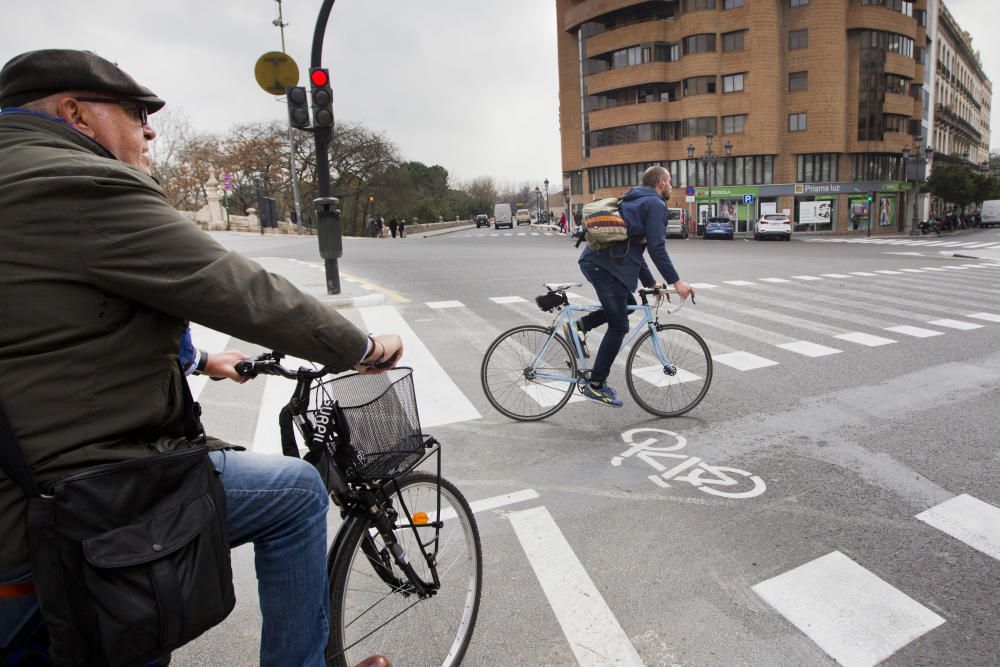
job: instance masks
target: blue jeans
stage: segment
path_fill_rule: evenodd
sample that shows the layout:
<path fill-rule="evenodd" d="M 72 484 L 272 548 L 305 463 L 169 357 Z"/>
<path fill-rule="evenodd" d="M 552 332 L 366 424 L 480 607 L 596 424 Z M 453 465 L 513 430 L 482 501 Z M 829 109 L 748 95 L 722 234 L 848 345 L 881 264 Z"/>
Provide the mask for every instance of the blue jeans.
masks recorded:
<path fill-rule="evenodd" d="M 328 633 L 329 597 L 325 562 L 328 494 L 314 466 L 298 459 L 233 451 L 214 451 L 209 454 L 221 476 L 227 499 L 227 520 L 230 542 L 233 547 L 250 542 L 254 544 L 255 562 L 263 624 L 259 665 L 281 667 L 291 665 L 323 667 Z M 0 599 L 0 647 L 29 623 L 38 623 L 37 602 L 32 596 Z M 30 570 L 27 566 L 0 574 L 0 583 L 12 583 L 30 580 Z"/>
<path fill-rule="evenodd" d="M 628 313 L 627 307 L 637 303 L 631 291 L 627 289 L 623 283 L 605 270 L 587 261 L 580 264 L 584 276 L 594 287 L 602 308 L 580 318 L 580 325 L 584 333 L 607 323 L 608 328 L 595 358 L 590 378 L 592 382 L 605 382 L 609 376 L 612 365 L 629 330 Z"/>

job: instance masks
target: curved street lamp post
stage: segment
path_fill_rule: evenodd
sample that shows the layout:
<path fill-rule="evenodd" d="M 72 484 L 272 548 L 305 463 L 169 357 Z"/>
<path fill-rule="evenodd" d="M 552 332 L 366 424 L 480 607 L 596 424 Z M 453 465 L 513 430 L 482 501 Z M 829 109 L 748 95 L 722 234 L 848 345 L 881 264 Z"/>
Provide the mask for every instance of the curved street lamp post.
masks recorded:
<path fill-rule="evenodd" d="M 723 158 L 715 154 L 712 149 L 714 136 L 713 132 L 706 135 L 706 150 L 702 156 L 695 158 L 695 146 L 690 143 L 687 149 L 689 159 L 698 159 L 702 164 L 704 170 L 708 172 L 708 183 L 709 217 L 713 217 L 713 213 L 714 203 L 712 197 L 712 190 L 715 178 L 717 165 Z M 724 146 L 725 158 L 732 155 L 733 146 L 728 140 Z"/>

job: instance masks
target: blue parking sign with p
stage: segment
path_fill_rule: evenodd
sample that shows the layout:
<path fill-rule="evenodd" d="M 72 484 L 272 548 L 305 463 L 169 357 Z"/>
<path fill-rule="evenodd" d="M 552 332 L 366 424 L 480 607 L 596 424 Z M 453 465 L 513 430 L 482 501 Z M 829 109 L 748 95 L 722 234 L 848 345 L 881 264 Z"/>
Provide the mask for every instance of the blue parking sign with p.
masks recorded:
<path fill-rule="evenodd" d="M 750 194 L 745 194 L 743 197 L 743 203 L 746 204 L 753 204 L 754 202 L 754 195 Z"/>

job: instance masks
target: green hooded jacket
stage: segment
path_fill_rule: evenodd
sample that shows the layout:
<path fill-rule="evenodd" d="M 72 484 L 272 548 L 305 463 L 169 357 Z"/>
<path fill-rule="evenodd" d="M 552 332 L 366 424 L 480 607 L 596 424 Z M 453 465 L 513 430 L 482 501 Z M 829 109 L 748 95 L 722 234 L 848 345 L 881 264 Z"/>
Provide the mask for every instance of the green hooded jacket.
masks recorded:
<path fill-rule="evenodd" d="M 37 482 L 50 481 L 82 467 L 147 455 L 183 445 L 181 373 L 177 363 L 179 340 L 186 321 L 193 321 L 260 345 L 346 371 L 358 362 L 367 348 L 366 335 L 332 309 L 239 254 L 228 252 L 170 206 L 158 184 L 145 173 L 118 160 L 102 146 L 64 123 L 29 113 L 0 113 L 0 404 L 7 413 Z M 24 497 L 19 487 L 0 470 L 0 573 L 27 562 Z"/>

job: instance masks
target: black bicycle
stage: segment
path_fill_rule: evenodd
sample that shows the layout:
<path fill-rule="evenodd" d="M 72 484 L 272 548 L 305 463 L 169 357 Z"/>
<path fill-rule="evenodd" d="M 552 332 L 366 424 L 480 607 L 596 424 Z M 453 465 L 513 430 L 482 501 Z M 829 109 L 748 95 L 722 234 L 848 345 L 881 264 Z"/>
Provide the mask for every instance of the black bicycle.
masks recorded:
<path fill-rule="evenodd" d="M 236 365 L 242 376 L 275 375 L 297 380 L 292 398 L 278 415 L 283 454 L 300 457 L 300 437 L 305 459 L 318 469 L 343 520 L 327 556 L 331 605 L 330 633 L 325 664 L 351 667 L 370 655 L 380 654 L 399 664 L 460 665 L 472 638 L 483 586 L 481 542 L 475 518 L 465 498 L 454 485 L 441 477 L 441 444 L 421 432 L 410 368 L 396 368 L 377 375 L 350 374 L 332 378 L 329 369 L 285 369 L 281 364 L 282 354 L 271 352 Z M 413 470 L 433 458 L 436 470 L 432 473 Z"/>

